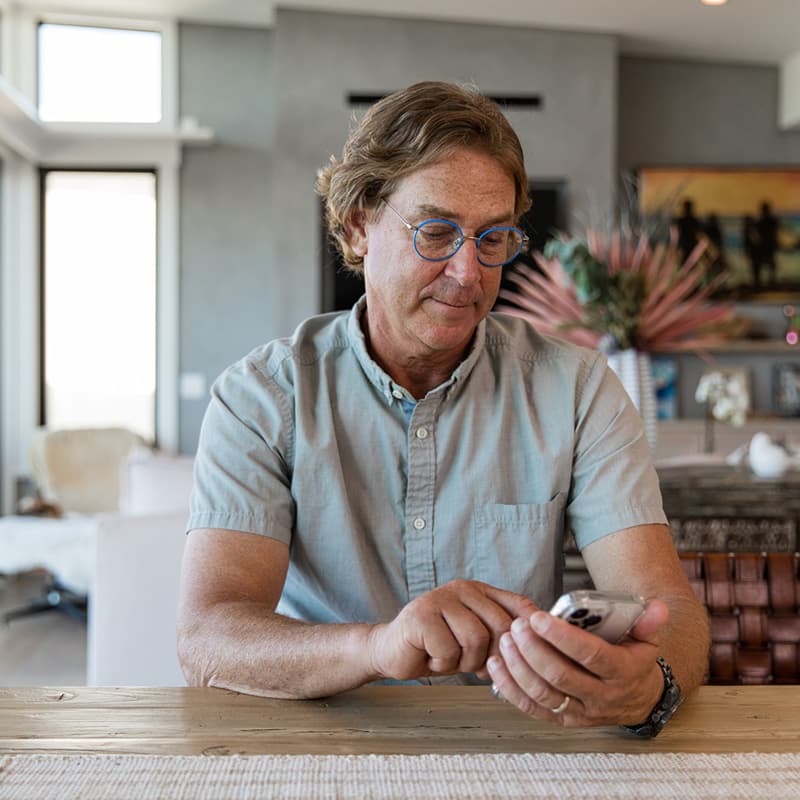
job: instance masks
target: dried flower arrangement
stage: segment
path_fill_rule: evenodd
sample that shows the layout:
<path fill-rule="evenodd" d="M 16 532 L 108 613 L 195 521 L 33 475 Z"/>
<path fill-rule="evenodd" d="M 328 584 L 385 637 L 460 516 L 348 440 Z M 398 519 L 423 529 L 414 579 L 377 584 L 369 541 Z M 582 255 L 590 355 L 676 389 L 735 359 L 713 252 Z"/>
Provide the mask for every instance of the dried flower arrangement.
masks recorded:
<path fill-rule="evenodd" d="M 533 255 L 541 272 L 519 262 L 507 275 L 517 288 L 501 290 L 500 297 L 510 303 L 497 306 L 500 310 L 526 318 L 542 333 L 560 336 L 576 343 L 610 352 L 632 348 L 645 352 L 688 350 L 699 350 L 720 343 L 735 333 L 734 309 L 731 305 L 710 302 L 710 297 L 725 277 L 721 275 L 708 282 L 702 256 L 706 245 L 702 241 L 683 261 L 674 230 L 667 241 L 655 243 L 647 233 L 633 233 L 630 229 L 618 228 L 608 235 L 590 229 L 585 236 L 550 240 L 542 253 Z"/>

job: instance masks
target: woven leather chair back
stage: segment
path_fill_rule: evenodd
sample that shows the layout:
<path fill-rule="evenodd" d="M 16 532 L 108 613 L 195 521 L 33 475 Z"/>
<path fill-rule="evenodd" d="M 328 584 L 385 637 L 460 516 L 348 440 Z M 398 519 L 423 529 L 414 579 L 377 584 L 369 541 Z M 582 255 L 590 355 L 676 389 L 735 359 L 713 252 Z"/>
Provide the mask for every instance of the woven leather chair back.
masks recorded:
<path fill-rule="evenodd" d="M 800 554 L 782 553 L 761 554 L 743 553 L 685 553 L 680 553 L 681 562 L 695 593 L 709 611 L 712 643 L 706 682 L 712 684 L 800 684 Z"/>

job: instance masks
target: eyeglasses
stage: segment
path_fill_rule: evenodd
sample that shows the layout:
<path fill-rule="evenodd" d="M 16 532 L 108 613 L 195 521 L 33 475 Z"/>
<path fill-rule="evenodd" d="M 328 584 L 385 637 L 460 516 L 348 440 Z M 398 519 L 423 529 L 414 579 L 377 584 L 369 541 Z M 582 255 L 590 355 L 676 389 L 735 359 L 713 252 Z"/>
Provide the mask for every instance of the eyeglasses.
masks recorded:
<path fill-rule="evenodd" d="M 457 253 L 466 240 L 475 240 L 478 263 L 486 267 L 500 267 L 511 262 L 527 247 L 528 239 L 521 229 L 508 226 L 497 226 L 489 228 L 479 236 L 466 236 L 457 223 L 444 219 L 432 218 L 415 225 L 407 221 L 387 200 L 382 201 L 398 216 L 408 230 L 414 232 L 413 243 L 416 253 L 425 260 L 435 262 L 447 260 Z"/>

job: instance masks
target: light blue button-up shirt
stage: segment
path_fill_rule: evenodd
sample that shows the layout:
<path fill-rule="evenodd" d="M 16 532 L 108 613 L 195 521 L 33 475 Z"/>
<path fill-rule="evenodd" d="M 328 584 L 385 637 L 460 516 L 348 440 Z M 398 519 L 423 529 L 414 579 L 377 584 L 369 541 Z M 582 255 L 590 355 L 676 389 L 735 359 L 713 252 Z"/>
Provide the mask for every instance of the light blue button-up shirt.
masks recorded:
<path fill-rule="evenodd" d="M 224 528 L 270 536 L 290 546 L 290 565 L 278 611 L 297 618 L 317 622 L 388 621 L 411 599 L 455 578 L 475 579 L 527 595 L 546 609 L 560 593 L 564 528 L 569 524 L 580 548 L 610 533 L 639 524 L 665 522 L 657 479 L 638 414 L 602 354 L 537 334 L 523 319 L 493 313 L 478 326 L 471 351 L 448 380 L 417 401 L 370 358 L 360 324 L 365 298 L 350 312 L 314 317 L 301 324 L 291 338 L 265 344 L 225 371 L 214 384 L 199 443 L 189 528 Z"/>

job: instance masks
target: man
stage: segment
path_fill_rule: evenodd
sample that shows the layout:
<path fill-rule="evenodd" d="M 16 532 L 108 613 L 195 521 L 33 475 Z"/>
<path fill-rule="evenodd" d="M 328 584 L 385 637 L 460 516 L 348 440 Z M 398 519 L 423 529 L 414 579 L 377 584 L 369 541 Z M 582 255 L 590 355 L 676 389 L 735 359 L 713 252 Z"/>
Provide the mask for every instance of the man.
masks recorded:
<path fill-rule="evenodd" d="M 519 140 L 494 102 L 459 86 L 428 82 L 395 93 L 372 107 L 317 182 L 327 205 L 329 226 L 350 268 L 363 272 L 366 294 L 350 313 L 311 318 L 290 339 L 269 343 L 226 371 L 215 384 L 200 439 L 183 579 L 178 650 L 188 682 L 277 697 L 302 698 L 330 695 L 377 680 L 488 682 L 525 713 L 567 726 L 643 723 L 663 700 L 672 680 L 656 658 L 666 658 L 685 692 L 702 680 L 708 641 L 705 616 L 681 571 L 663 515 L 658 485 L 638 416 L 600 354 L 540 336 L 520 319 L 489 313 L 498 292 L 502 264 L 516 257 L 525 240 L 515 223 L 528 206 L 526 174 Z M 628 642 L 613 646 L 544 612 L 560 592 L 563 537 L 568 520 L 597 587 L 654 597 Z"/>

